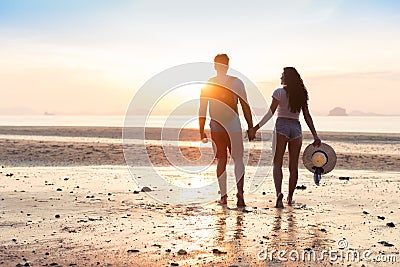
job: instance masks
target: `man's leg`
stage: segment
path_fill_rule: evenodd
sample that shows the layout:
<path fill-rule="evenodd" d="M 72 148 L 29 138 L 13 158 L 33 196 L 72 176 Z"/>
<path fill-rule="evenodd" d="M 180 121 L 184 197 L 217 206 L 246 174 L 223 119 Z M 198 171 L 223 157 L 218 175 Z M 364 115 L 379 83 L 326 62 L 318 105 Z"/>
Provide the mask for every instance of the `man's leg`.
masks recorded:
<path fill-rule="evenodd" d="M 230 149 L 231 155 L 234 162 L 235 175 L 237 186 L 237 197 L 238 199 L 237 206 L 245 206 L 244 198 L 243 194 L 244 188 L 244 183 L 245 167 L 243 159 L 244 153 L 243 139 L 242 132 L 231 132 L 230 134 L 229 132 L 230 140 L 230 145 L 231 143 Z"/>
<path fill-rule="evenodd" d="M 220 191 L 221 199 L 220 204 L 226 204 L 227 202 L 227 178 L 226 169 L 227 161 L 227 157 L 222 157 L 217 159 L 217 175 Z"/>
<path fill-rule="evenodd" d="M 220 132 L 213 132 L 211 133 L 213 144 L 214 152 L 217 159 L 217 168 L 216 172 L 219 186 L 220 190 L 221 200 L 218 202 L 221 204 L 227 204 L 227 175 L 226 171 L 227 159 L 227 148 L 228 144 L 226 140 L 226 133 Z"/>

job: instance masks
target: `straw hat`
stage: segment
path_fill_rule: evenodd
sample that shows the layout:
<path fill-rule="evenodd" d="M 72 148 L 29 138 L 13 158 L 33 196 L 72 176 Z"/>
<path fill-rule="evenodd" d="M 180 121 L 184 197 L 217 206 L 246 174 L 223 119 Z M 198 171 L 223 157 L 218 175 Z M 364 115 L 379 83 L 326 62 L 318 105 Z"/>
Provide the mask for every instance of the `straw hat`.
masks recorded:
<path fill-rule="evenodd" d="M 306 168 L 310 171 L 314 173 L 317 168 L 322 172 L 319 174 L 324 174 L 328 173 L 333 170 L 336 164 L 337 158 L 336 154 L 332 147 L 325 143 L 321 143 L 320 147 L 315 147 L 311 144 L 307 146 L 303 154 L 303 163 Z"/>

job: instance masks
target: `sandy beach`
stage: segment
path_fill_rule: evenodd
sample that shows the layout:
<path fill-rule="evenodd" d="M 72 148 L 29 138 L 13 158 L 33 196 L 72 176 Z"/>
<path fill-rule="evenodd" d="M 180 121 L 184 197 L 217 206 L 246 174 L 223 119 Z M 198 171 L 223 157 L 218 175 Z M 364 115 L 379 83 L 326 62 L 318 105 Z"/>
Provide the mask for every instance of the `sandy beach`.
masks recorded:
<path fill-rule="evenodd" d="M 398 266 L 400 261 L 399 249 L 400 243 L 400 134 L 346 133 L 325 132 L 320 134 L 322 139 L 334 147 L 338 155 L 336 170 L 324 176 L 319 187 L 314 185 L 311 174 L 300 164 L 298 187 L 295 193 L 295 205 L 279 209 L 274 208 L 274 186 L 269 168 L 270 157 L 258 163 L 259 149 L 256 142 L 249 157 L 246 178 L 252 176 L 257 169 L 265 170 L 266 180 L 255 193 L 245 193 L 247 207 L 243 211 L 235 208 L 235 189 L 229 193 L 228 207 L 222 207 L 213 202 L 200 205 L 185 205 L 175 206 L 159 202 L 142 191 L 129 172 L 122 151 L 121 128 L 112 127 L 4 127 L 0 128 L 0 228 L 0 266 L 336 266 Z M 146 130 L 147 150 L 157 171 L 164 174 L 174 176 L 175 171 L 163 153 L 160 128 Z M 180 133 L 180 150 L 185 157 L 193 159 L 199 158 L 198 131 L 189 129 Z M 329 258 L 324 250 L 341 253 L 370 252 L 368 258 Z M 135 168 L 144 180 L 151 172 L 147 167 L 143 167 L 144 157 L 138 153 Z M 215 167 L 213 164 L 203 175 L 208 179 L 213 179 Z M 301 259 L 303 253 L 315 253 L 317 260 Z M 287 193 L 288 170 L 284 168 L 284 188 Z M 311 142 L 309 133 L 305 133 L 304 146 Z M 168 188 L 152 188 L 162 195 Z M 169 129 L 165 137 L 174 136 L 175 130 Z M 185 175 L 178 175 L 175 180 L 185 181 Z M 212 155 L 212 148 L 206 148 L 203 152 Z M 278 257 L 279 250 L 285 250 L 286 254 Z M 288 259 L 290 250 L 296 260 Z M 218 187 L 211 194 L 218 195 Z"/>

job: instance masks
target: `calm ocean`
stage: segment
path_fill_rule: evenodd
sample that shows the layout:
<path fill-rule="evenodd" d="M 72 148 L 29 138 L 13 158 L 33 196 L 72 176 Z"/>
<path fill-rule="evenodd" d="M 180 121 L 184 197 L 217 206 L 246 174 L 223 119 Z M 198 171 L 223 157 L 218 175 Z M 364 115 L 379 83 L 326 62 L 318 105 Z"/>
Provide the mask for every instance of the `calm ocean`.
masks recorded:
<path fill-rule="evenodd" d="M 317 131 L 353 132 L 395 133 L 400 133 L 400 117 L 396 116 L 366 117 L 356 117 L 314 116 L 313 118 Z M 44 115 L 40 116 L 0 116 L 0 126 L 115 126 L 119 127 L 124 125 L 125 116 L 75 116 Z M 197 128 L 198 123 L 197 118 L 193 118 L 185 116 L 176 116 L 172 118 L 168 118 L 168 125 L 165 127 L 173 128 L 181 128 L 182 124 L 185 128 Z M 164 127 L 167 116 L 153 116 L 148 118 L 146 127 Z M 143 117 L 138 116 L 130 118 L 130 126 L 142 126 Z M 271 120 L 265 127 L 265 129 L 272 129 L 273 122 Z M 304 130 L 308 129 L 306 124 L 302 119 L 301 123 Z M 254 121 L 256 122 L 260 119 L 258 118 Z M 242 125 L 246 125 L 244 121 Z"/>

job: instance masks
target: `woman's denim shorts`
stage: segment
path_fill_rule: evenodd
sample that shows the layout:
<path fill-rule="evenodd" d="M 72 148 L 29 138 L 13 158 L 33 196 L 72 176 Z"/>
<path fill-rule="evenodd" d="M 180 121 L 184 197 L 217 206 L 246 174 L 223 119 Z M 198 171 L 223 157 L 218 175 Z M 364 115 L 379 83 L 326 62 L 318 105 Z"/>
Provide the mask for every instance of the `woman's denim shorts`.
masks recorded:
<path fill-rule="evenodd" d="M 276 121 L 275 128 L 275 132 L 284 136 L 288 138 L 288 142 L 296 139 L 302 137 L 302 132 L 301 125 L 299 121 L 299 120 L 288 118 L 282 117 L 278 117 Z"/>

